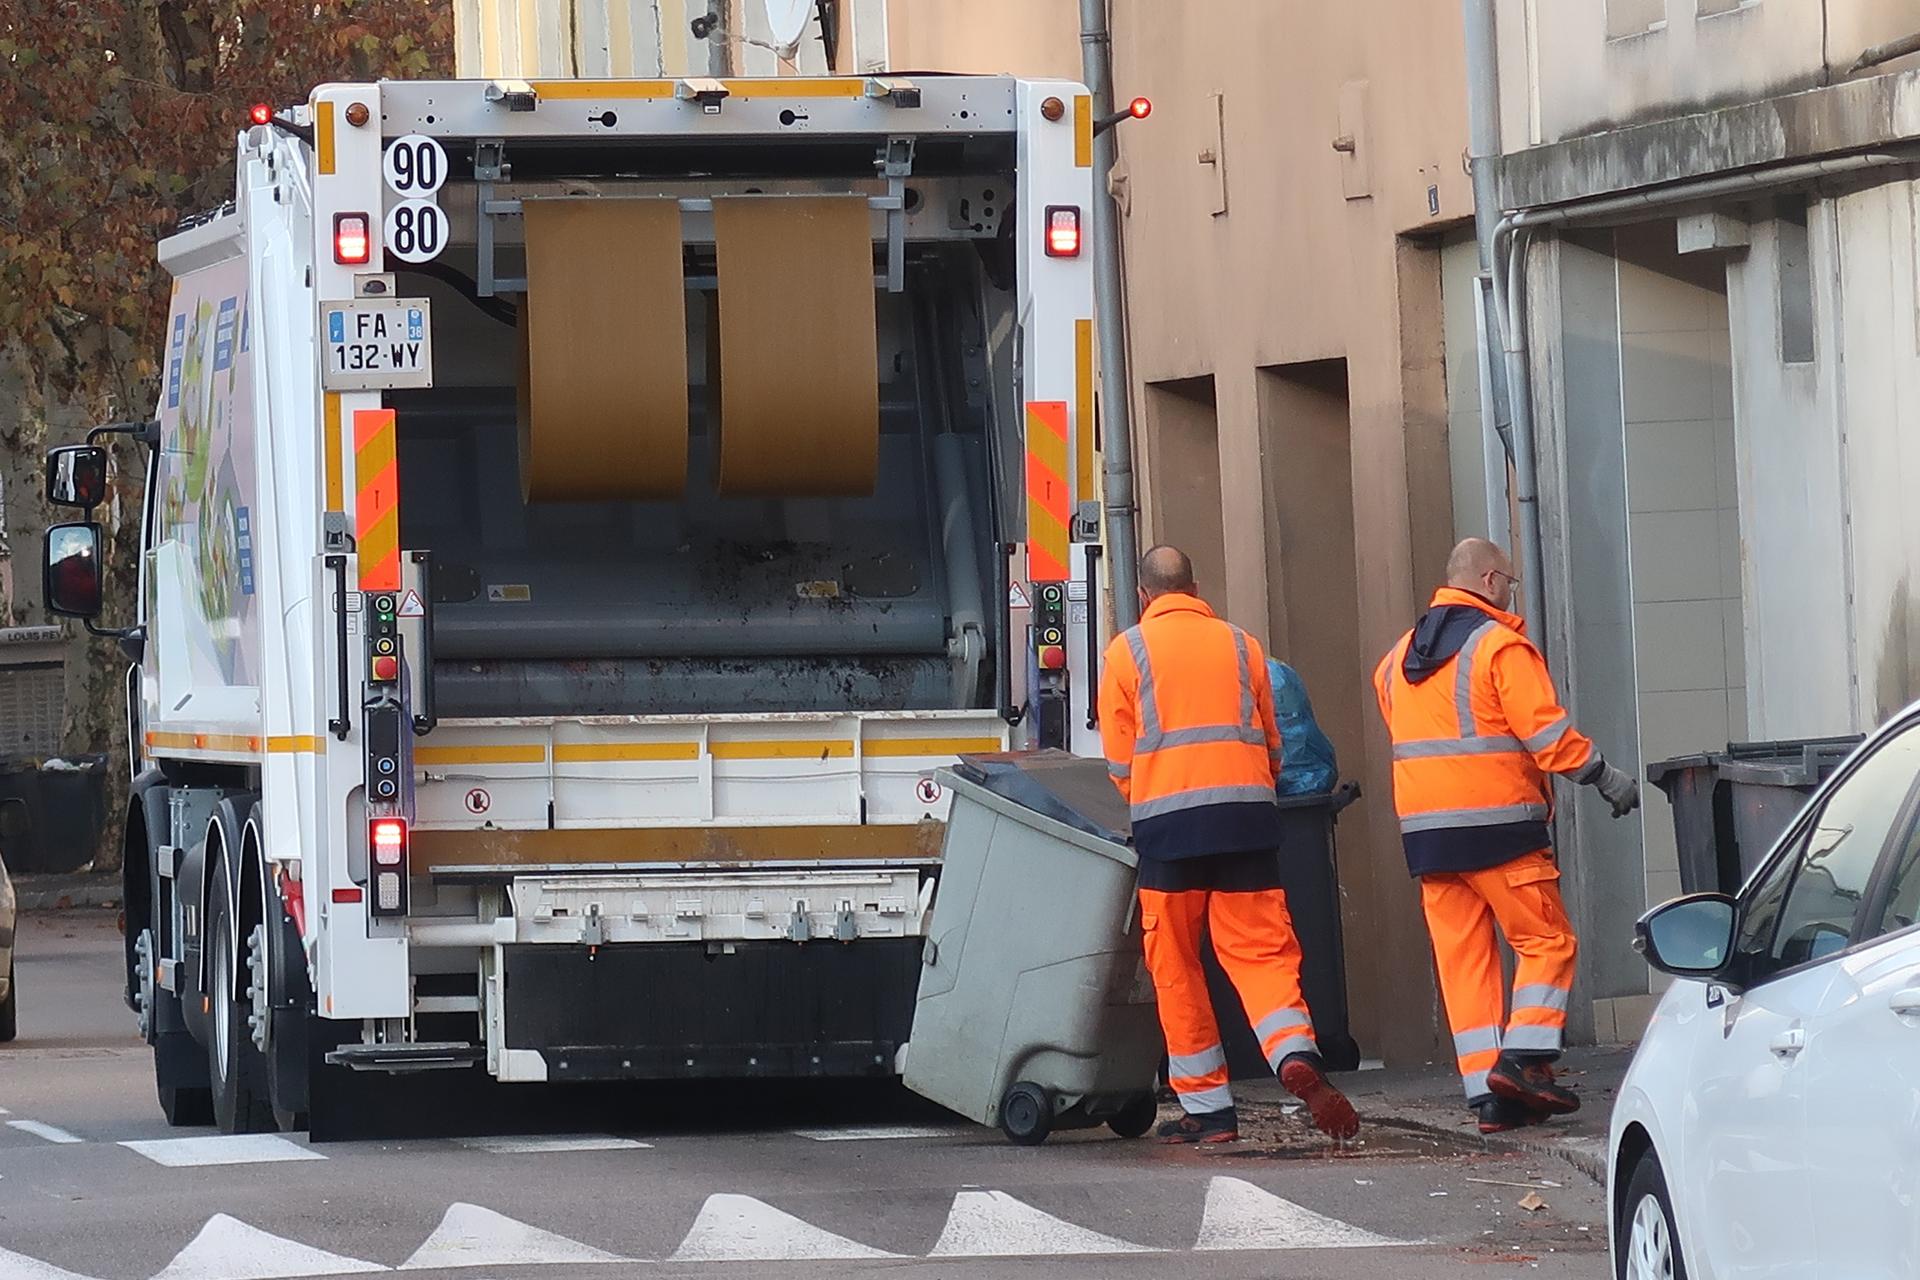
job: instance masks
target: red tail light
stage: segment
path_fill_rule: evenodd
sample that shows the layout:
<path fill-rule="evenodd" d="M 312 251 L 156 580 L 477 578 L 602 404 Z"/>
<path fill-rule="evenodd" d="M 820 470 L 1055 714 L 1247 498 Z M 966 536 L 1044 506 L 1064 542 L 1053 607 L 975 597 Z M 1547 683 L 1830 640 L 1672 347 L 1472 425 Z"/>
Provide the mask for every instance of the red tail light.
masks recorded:
<path fill-rule="evenodd" d="M 1048 256 L 1061 257 L 1079 257 L 1081 246 L 1080 209 L 1070 206 L 1049 206 L 1046 211 L 1046 252 Z"/>
<path fill-rule="evenodd" d="M 406 912 L 408 828 L 405 818 L 395 816 L 381 816 L 370 819 L 369 837 L 372 865 L 373 912 L 376 916 L 399 915 Z"/>
<path fill-rule="evenodd" d="M 265 125 L 270 123 L 273 114 L 271 106 L 265 103 L 255 103 L 250 109 L 249 115 L 253 125 Z"/>
<path fill-rule="evenodd" d="M 1145 119 L 1151 114 L 1152 106 L 1150 99 L 1143 97 L 1135 97 L 1128 106 L 1128 113 L 1135 119 Z"/>
<path fill-rule="evenodd" d="M 334 216 L 334 255 L 337 263 L 345 265 L 362 265 L 371 261 L 371 233 L 369 216 L 364 213 L 339 213 Z"/>

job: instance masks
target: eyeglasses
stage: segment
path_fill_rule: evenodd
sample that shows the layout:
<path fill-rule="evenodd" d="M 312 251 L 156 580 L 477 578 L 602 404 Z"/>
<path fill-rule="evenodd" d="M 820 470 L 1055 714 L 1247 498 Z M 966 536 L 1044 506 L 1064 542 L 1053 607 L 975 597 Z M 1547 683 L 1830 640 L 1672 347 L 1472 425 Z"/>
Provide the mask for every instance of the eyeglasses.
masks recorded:
<path fill-rule="evenodd" d="M 1487 570 L 1487 576 L 1492 577 L 1502 578 L 1508 581 L 1512 586 L 1517 588 L 1521 583 L 1522 579 L 1517 576 L 1497 570 Z"/>

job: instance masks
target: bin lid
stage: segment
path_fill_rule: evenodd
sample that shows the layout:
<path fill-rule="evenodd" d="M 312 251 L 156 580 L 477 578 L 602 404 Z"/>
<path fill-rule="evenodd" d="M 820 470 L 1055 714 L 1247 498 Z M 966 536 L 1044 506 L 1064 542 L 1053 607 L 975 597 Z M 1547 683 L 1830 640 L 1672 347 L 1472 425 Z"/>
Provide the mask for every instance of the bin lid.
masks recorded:
<path fill-rule="evenodd" d="M 1128 806 L 1109 777 L 1104 761 L 1081 757 L 1059 749 L 962 755 L 949 772 L 1015 804 L 1082 833 L 1117 844 L 1130 844 L 1131 832 Z"/>

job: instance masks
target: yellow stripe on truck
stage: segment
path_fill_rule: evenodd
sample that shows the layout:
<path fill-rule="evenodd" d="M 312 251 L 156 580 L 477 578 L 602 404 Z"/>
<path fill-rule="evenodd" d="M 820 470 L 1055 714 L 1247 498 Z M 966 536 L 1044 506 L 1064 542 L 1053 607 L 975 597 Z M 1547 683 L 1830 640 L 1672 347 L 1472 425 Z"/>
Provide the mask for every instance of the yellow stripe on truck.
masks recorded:
<path fill-rule="evenodd" d="M 855 744 L 850 740 L 793 740 L 712 742 L 708 753 L 715 759 L 740 760 L 812 759 L 847 758 L 853 757 Z"/>
<path fill-rule="evenodd" d="M 691 761 L 699 759 L 700 749 L 698 742 L 606 742 L 602 743 L 564 743 L 553 746 L 555 762 Z"/>
<path fill-rule="evenodd" d="M 328 100 L 322 100 L 314 103 L 314 127 L 317 170 L 320 175 L 332 175 L 336 171 L 334 103 Z"/>
<path fill-rule="evenodd" d="M 415 764 L 424 765 L 497 764 L 541 764 L 546 762 L 547 756 L 546 748 L 540 744 L 502 744 L 434 747 L 422 746 L 414 749 Z"/>
<path fill-rule="evenodd" d="M 1004 748 L 998 739 L 989 737 L 970 737 L 966 738 L 905 738 L 869 739 L 863 744 L 862 753 L 868 757 L 923 757 L 956 756 L 960 754 L 998 752 Z"/>

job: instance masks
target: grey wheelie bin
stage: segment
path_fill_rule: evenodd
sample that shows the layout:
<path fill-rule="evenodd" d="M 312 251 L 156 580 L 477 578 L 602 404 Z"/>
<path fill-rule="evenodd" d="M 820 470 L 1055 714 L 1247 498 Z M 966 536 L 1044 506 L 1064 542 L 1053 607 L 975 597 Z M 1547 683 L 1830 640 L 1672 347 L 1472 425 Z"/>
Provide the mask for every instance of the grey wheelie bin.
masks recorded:
<path fill-rule="evenodd" d="M 1154 1123 L 1156 1070 L 1163 1050 L 1151 982 L 1144 968 L 1135 899 L 1135 856 L 1125 843 L 1126 811 L 1101 762 L 1048 751 L 968 757 L 938 776 L 953 798 L 904 1073 L 908 1088 L 980 1124 L 997 1125 L 1017 1144 L 1038 1144 L 1054 1130 L 1107 1124 L 1122 1136 L 1139 1136 Z"/>
<path fill-rule="evenodd" d="M 1860 734 L 1847 736 L 1728 744 L 1724 751 L 1677 757 L 1649 765 L 1646 777 L 1666 794 L 1673 811 L 1682 891 L 1735 893 L 1766 858 L 1779 837 L 1818 788 L 1864 740 Z"/>

